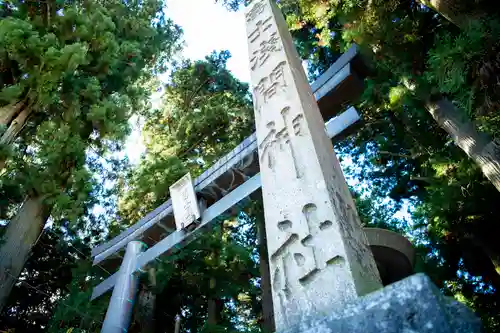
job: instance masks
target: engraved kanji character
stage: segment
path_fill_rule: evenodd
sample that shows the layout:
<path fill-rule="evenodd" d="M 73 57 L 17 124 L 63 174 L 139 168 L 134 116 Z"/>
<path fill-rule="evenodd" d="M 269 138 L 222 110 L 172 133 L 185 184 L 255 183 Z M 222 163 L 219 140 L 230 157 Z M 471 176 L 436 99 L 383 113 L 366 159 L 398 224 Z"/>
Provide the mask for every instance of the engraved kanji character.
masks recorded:
<path fill-rule="evenodd" d="M 276 135 L 275 122 L 271 121 L 265 126 L 270 130 L 266 136 L 259 145 L 259 151 L 261 155 L 260 160 L 261 158 L 261 164 L 263 159 L 267 157 L 268 162 L 267 163 L 269 168 L 272 170 L 274 169 L 274 157 L 271 151 L 276 144 Z"/>
<path fill-rule="evenodd" d="M 262 78 L 254 89 L 255 103 L 257 107 L 260 107 L 259 102 L 261 98 L 265 104 L 277 93 L 280 88 L 284 91 L 286 86 L 283 69 L 286 62 L 283 61 L 276 66 L 269 75 Z"/>
<path fill-rule="evenodd" d="M 271 250 L 271 261 L 274 267 L 273 282 L 273 287 L 280 296 L 281 302 L 286 303 L 288 299 L 288 295 L 293 284 L 308 276 L 313 272 L 317 270 L 314 252 L 314 248 L 305 245 L 301 240 L 307 240 L 311 233 L 307 232 L 302 235 L 303 239 L 299 236 L 297 228 L 290 220 L 285 220 L 277 223 L 278 230 L 282 233 L 278 237 L 279 241 L 278 246 L 275 250 Z"/>
<path fill-rule="evenodd" d="M 335 190 L 335 203 L 337 210 L 340 214 L 339 219 L 339 225 L 342 232 L 345 243 L 351 250 L 357 259 L 357 263 L 362 267 L 361 273 L 364 275 L 368 275 L 377 276 L 377 269 L 374 265 L 374 260 L 367 260 L 371 255 L 371 251 L 368 246 L 367 240 L 363 238 L 363 234 L 359 232 L 361 226 L 356 215 L 355 209 L 354 209 L 347 203 L 339 192 Z"/>
<path fill-rule="evenodd" d="M 289 149 L 297 178 L 302 178 L 302 167 L 299 166 L 298 162 L 299 162 L 293 146 L 287 124 L 287 116 L 291 108 L 287 106 L 282 109 L 281 114 L 283 119 L 284 125 L 280 130 L 276 130 L 274 121 L 267 123 L 268 132 L 266 136 L 259 145 L 259 149 L 261 161 L 267 157 L 268 161 L 268 167 L 273 170 L 274 170 L 275 161 L 271 151 L 273 149 L 279 144 L 280 151 L 284 151 L 287 146 Z M 301 126 L 301 120 L 303 119 L 303 115 L 299 114 L 292 119 L 293 136 L 303 135 L 300 130 Z"/>
<path fill-rule="evenodd" d="M 289 145 L 290 143 L 290 137 L 288 131 L 286 127 L 283 127 L 280 131 L 276 133 L 276 137 L 277 141 L 280 145 L 280 147 L 283 151 L 284 148 L 284 145 Z"/>
<path fill-rule="evenodd" d="M 271 260 L 278 268 L 288 263 L 293 265 L 294 274 L 300 283 L 306 283 L 311 276 L 327 266 L 327 264 L 332 263 L 339 264 L 345 260 L 341 255 L 339 249 L 322 249 L 322 244 L 321 239 L 330 238 L 334 232 L 332 221 L 327 220 L 323 220 L 318 216 L 317 207 L 314 203 L 308 203 L 302 207 L 302 218 L 293 223 L 289 220 L 280 221 L 277 225 L 279 231 L 286 233 L 285 237 L 277 236 L 282 240 L 276 250 L 271 250 Z M 281 286 L 287 285 L 286 278 L 290 279 L 290 276 L 281 277 Z M 281 268 L 282 273 L 286 273 L 289 270 Z"/>
<path fill-rule="evenodd" d="M 269 76 L 270 80 L 273 86 L 275 84 L 282 87 L 286 87 L 286 84 L 284 74 L 284 67 L 287 63 L 284 61 L 282 62 L 281 62 L 274 68 Z"/>
<path fill-rule="evenodd" d="M 256 27 L 248 36 L 249 39 L 252 44 L 254 42 L 262 35 L 260 34 L 266 31 L 272 27 L 272 23 L 270 22 L 271 18 L 271 17 L 266 18 L 264 21 L 260 20 L 256 23 Z"/>
<path fill-rule="evenodd" d="M 261 42 L 258 48 L 252 52 L 252 56 L 250 59 L 251 69 L 254 70 L 258 66 L 262 66 L 267 60 L 270 56 L 270 53 L 275 52 L 281 50 L 281 46 L 279 43 L 279 39 L 276 32 L 271 34 L 270 39 L 261 41 Z"/>
<path fill-rule="evenodd" d="M 275 316 L 279 322 L 288 322 L 290 314 L 298 312 L 303 303 L 297 300 L 306 293 L 305 288 L 319 276 L 326 273 L 325 269 L 329 266 L 334 266 L 338 269 L 345 268 L 345 253 L 338 247 L 328 245 L 339 236 L 332 222 L 324 218 L 324 212 L 320 212 L 315 203 L 309 202 L 302 206 L 301 213 L 288 210 L 281 215 L 293 218 L 293 222 L 287 219 L 278 222 L 276 226 L 272 231 L 276 241 L 269 244 L 271 282 L 273 293 L 273 299 L 278 300 L 275 304 L 278 311 Z"/>
<path fill-rule="evenodd" d="M 269 76 L 270 85 L 269 86 L 266 90 L 266 98 L 269 99 L 276 94 L 278 89 L 280 88 L 285 91 L 286 84 L 284 76 L 284 71 L 283 71 L 285 63 L 286 62 L 281 62 L 275 67 Z"/>
<path fill-rule="evenodd" d="M 249 22 L 250 22 L 256 19 L 258 16 L 259 15 L 263 13 L 265 6 L 263 2 L 264 1 L 259 1 L 250 9 L 246 15 L 246 21 Z M 246 4 L 249 5 L 250 5 L 250 3 Z"/>
<path fill-rule="evenodd" d="M 266 95 L 267 84 L 268 78 L 267 76 L 263 78 L 262 78 L 254 89 L 256 97 L 258 100 L 261 95 L 266 103 L 267 100 Z"/>
<path fill-rule="evenodd" d="M 302 128 L 302 123 L 304 122 L 300 121 L 304 118 L 303 114 L 300 114 L 298 115 L 292 119 L 292 127 L 294 131 L 295 136 L 298 136 L 303 134 L 301 130 Z"/>
<path fill-rule="evenodd" d="M 288 130 L 284 131 L 282 129 L 277 135 L 278 141 L 281 144 L 285 143 L 289 147 L 293 162 L 297 178 L 302 178 L 302 167 L 299 166 L 299 161 L 296 154 L 293 146 L 290 140 L 290 136 Z M 292 125 L 294 137 L 302 134 L 300 130 L 303 116 L 301 113 L 292 119 Z M 287 127 L 287 118 L 290 111 L 290 107 L 286 107 L 281 110 L 281 114 L 286 129 Z"/>

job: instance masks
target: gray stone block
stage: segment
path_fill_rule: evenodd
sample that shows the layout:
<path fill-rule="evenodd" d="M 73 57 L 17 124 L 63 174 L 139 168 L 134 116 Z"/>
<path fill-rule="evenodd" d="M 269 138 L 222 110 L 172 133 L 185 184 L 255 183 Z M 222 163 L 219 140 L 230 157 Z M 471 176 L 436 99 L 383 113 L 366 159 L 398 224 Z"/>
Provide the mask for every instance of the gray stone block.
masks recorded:
<path fill-rule="evenodd" d="M 469 308 L 449 297 L 444 296 L 425 274 L 416 274 L 363 297 L 340 308 L 333 309 L 330 313 L 317 313 L 310 317 L 302 319 L 299 325 L 292 326 L 278 333 L 352 333 L 356 332 L 371 333 L 468 333 L 483 332 L 481 321 Z"/>

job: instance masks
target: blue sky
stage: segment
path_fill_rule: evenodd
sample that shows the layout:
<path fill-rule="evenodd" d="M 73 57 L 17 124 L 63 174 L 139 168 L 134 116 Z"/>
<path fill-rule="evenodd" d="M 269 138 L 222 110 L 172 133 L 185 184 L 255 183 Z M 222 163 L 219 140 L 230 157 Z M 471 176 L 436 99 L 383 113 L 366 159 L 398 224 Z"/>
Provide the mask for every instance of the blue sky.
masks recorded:
<path fill-rule="evenodd" d="M 229 50 L 232 56 L 228 63 L 228 67 L 237 78 L 245 82 L 249 82 L 250 78 L 249 66 L 247 52 L 247 41 L 244 16 L 242 11 L 234 13 L 227 10 L 220 4 L 215 4 L 213 0 L 168 0 L 166 12 L 174 22 L 178 24 L 183 28 L 184 34 L 184 38 L 186 43 L 183 52 L 183 56 L 192 59 L 202 59 L 214 50 Z"/>

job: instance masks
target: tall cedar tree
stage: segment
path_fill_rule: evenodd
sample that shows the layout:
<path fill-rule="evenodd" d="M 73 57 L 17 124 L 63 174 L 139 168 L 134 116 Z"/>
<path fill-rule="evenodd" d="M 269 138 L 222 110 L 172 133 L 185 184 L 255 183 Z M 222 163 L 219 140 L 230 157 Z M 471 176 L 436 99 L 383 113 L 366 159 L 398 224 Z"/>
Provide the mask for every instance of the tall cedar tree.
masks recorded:
<path fill-rule="evenodd" d="M 225 67 L 230 53 L 224 51 L 218 53 L 214 52 L 203 61 L 183 61 L 175 66 L 164 90 L 163 104 L 159 110 L 152 110 L 146 117 L 143 133 L 146 150 L 139 164 L 131 173 L 125 182 L 120 203 L 121 223 L 133 224 L 142 216 L 168 199 L 168 187 L 188 171 L 195 177 L 199 175 L 218 159 L 227 153 L 251 133 L 253 126 L 253 111 L 247 85 L 238 81 Z M 175 315 L 181 315 L 182 328 L 192 332 L 251 329 L 256 325 L 258 290 L 254 283 L 258 277 L 257 261 L 253 255 L 256 239 L 256 230 L 249 218 L 239 219 L 233 216 L 224 216 L 220 222 L 224 227 L 219 226 L 178 253 L 169 255 L 165 262 L 156 264 L 157 277 L 155 311 L 158 332 L 166 328 L 170 331 L 174 329 Z M 132 326 L 131 331 L 143 331 L 140 323 L 148 321 L 143 319 Z M 236 319 L 246 318 L 248 322 L 238 328 Z"/>
<path fill-rule="evenodd" d="M 22 198 L 22 205 L 17 209 L 10 207 L 2 210 L 10 220 L 3 235 L 3 241 L 0 246 L 0 310 L 3 306 L 50 214 L 56 223 L 65 220 L 74 221 L 85 212 L 85 203 L 91 196 L 95 180 L 86 164 L 86 154 L 90 151 L 105 158 L 107 152 L 115 150 L 128 133 L 128 119 L 133 112 L 142 109 L 147 93 L 143 86 L 149 75 L 162 71 L 168 58 L 178 47 L 180 29 L 164 17 L 163 2 L 155 0 L 125 2 L 117 0 L 95 1 L 2 1 L 0 27 L 0 100 L 3 123 L 3 137 L 8 135 L 10 140 L 1 140 L 2 160 L 2 183 L 12 179 L 20 186 L 16 199 Z"/>

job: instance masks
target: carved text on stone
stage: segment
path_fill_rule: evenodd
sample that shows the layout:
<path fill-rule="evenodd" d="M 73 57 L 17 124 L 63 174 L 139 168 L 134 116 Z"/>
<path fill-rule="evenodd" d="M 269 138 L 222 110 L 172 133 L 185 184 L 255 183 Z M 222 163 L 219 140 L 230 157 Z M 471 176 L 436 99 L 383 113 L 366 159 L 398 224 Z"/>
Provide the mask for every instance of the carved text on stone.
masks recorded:
<path fill-rule="evenodd" d="M 264 12 L 265 5 L 264 5 L 263 1 L 259 1 L 251 8 L 245 16 L 246 18 L 247 23 L 255 20 L 258 16 Z M 248 1 L 247 5 L 250 5 L 252 2 L 253 1 Z"/>
<path fill-rule="evenodd" d="M 356 257 L 355 261 L 361 265 L 361 274 L 366 275 L 378 274 L 378 270 L 376 266 L 367 264 L 368 261 L 365 259 L 370 257 L 371 251 L 366 243 L 365 245 L 360 238 L 361 234 L 357 233 L 354 227 L 356 224 L 360 230 L 362 225 L 359 225 L 355 209 L 345 202 L 342 196 L 338 191 L 335 190 L 331 193 L 335 193 L 333 199 L 338 212 L 340 212 L 339 221 L 339 225 L 342 231 L 346 243 L 353 251 Z"/>
<path fill-rule="evenodd" d="M 296 178 L 301 178 L 303 171 L 294 149 L 291 138 L 300 136 L 304 134 L 302 129 L 303 115 L 301 114 L 296 115 L 291 121 L 292 133 L 290 136 L 287 123 L 288 122 L 290 107 L 286 106 L 280 111 L 284 125 L 280 130 L 277 130 L 275 121 L 271 121 L 266 124 L 267 130 L 267 134 L 259 145 L 260 159 L 261 165 L 264 165 L 264 160 L 267 160 L 267 167 L 274 171 L 275 171 L 276 157 L 277 147 L 279 147 L 279 151 L 284 151 L 287 147 L 291 155 L 295 171 Z"/>
<path fill-rule="evenodd" d="M 250 66 L 253 71 L 258 67 L 261 67 L 270 57 L 271 53 L 279 51 L 282 49 L 279 39 L 276 32 L 271 33 L 269 38 L 261 41 L 257 49 L 252 52 L 252 56 L 250 59 Z"/>
<path fill-rule="evenodd" d="M 255 42 L 258 38 L 272 27 L 271 18 L 271 17 L 266 18 L 264 21 L 260 20 L 256 23 L 256 28 L 248 35 L 248 39 L 249 39 L 251 43 Z"/>
<path fill-rule="evenodd" d="M 286 92 L 286 83 L 284 73 L 284 67 L 287 63 L 285 61 L 281 62 L 273 69 L 269 75 L 262 78 L 257 85 L 254 92 L 257 96 L 255 97 L 258 104 L 261 99 L 265 104 L 274 96 L 278 93 L 278 91 Z"/>
<path fill-rule="evenodd" d="M 277 223 L 278 230 L 287 234 L 277 249 L 270 254 L 272 265 L 272 274 L 273 288 L 278 296 L 283 315 L 286 319 L 287 304 L 295 284 L 305 285 L 314 278 L 314 276 L 328 265 L 332 264 L 343 266 L 345 262 L 345 258 L 340 255 L 338 251 L 332 248 L 327 250 L 321 249 L 321 245 L 320 237 L 331 239 L 333 230 L 333 223 L 328 220 L 322 221 L 317 214 L 317 206 L 311 202 L 302 207 L 302 220 L 294 222 L 298 224 L 303 223 L 307 223 L 307 233 L 304 237 L 300 237 L 298 233 L 294 231 L 294 223 L 289 220 L 284 220 Z"/>

